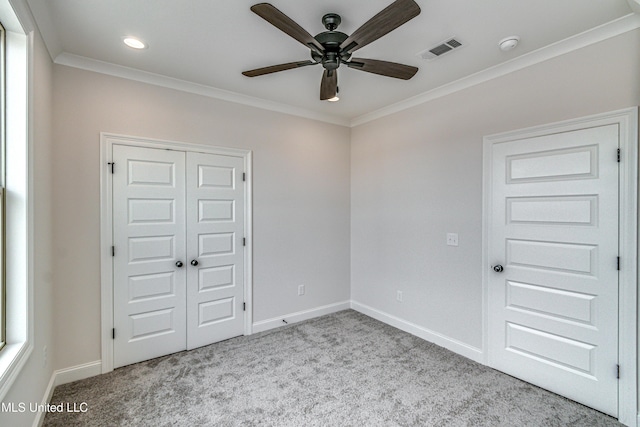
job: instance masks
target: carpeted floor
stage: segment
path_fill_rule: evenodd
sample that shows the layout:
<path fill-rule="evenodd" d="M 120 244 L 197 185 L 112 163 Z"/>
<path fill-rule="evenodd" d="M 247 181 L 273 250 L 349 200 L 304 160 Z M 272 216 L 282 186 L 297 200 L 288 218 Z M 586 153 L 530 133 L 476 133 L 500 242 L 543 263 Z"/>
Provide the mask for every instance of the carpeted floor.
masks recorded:
<path fill-rule="evenodd" d="M 44 426 L 407 426 L 621 426 L 611 417 L 476 363 L 442 348 L 351 310 L 348 310 L 262 333 L 233 339 L 187 352 L 182 352 L 118 369 L 111 373 L 56 387 L 51 404 L 87 404 L 85 413 L 47 413 Z"/>

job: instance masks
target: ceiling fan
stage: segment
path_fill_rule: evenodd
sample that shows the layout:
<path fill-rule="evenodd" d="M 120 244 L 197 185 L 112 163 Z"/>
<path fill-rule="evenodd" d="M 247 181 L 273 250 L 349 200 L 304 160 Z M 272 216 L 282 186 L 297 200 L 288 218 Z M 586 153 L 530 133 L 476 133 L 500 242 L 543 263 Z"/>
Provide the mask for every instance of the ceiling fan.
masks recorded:
<path fill-rule="evenodd" d="M 341 18 L 338 14 L 330 13 L 323 16 L 322 21 L 327 30 L 313 37 L 293 20 L 269 3 L 261 3 L 251 6 L 252 11 L 311 50 L 311 60 L 293 62 L 244 71 L 242 74 L 248 77 L 254 77 L 281 71 L 312 65 L 321 64 L 324 69 L 320 89 L 320 100 L 337 100 L 338 87 L 336 70 L 343 62 L 350 68 L 380 75 L 407 80 L 413 77 L 418 71 L 417 67 L 387 61 L 359 58 L 351 58 L 353 52 L 382 37 L 420 14 L 420 8 L 414 0 L 396 0 L 364 24 L 350 35 L 337 31 Z"/>

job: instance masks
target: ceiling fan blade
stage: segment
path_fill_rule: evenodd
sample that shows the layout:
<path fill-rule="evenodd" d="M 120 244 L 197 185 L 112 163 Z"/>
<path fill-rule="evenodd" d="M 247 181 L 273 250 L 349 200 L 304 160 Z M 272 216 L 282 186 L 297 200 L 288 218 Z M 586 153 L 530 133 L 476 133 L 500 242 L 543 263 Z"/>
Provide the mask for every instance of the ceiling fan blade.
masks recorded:
<path fill-rule="evenodd" d="M 323 76 L 321 81 L 320 94 L 320 100 L 327 100 L 333 98 L 337 95 L 337 70 L 324 70 Z"/>
<path fill-rule="evenodd" d="M 410 20 L 420 14 L 421 9 L 414 0 L 397 0 L 380 12 L 364 24 L 348 37 L 340 46 L 343 51 L 351 53 L 374 41 L 392 31 Z"/>
<path fill-rule="evenodd" d="M 298 24 L 272 5 L 268 3 L 260 3 L 250 7 L 250 9 L 255 13 L 273 25 L 309 48 L 320 53 L 324 52 L 323 46 Z"/>
<path fill-rule="evenodd" d="M 318 63 L 308 60 L 307 61 L 303 61 L 287 63 L 265 67 L 247 71 L 242 72 L 242 74 L 248 77 L 254 77 L 277 72 L 282 71 L 288 70 L 310 65 L 315 65 Z"/>
<path fill-rule="evenodd" d="M 386 61 L 358 58 L 354 58 L 349 62 L 347 63 L 348 67 L 367 72 L 381 75 L 405 80 L 409 80 L 415 75 L 418 70 L 417 67 Z"/>

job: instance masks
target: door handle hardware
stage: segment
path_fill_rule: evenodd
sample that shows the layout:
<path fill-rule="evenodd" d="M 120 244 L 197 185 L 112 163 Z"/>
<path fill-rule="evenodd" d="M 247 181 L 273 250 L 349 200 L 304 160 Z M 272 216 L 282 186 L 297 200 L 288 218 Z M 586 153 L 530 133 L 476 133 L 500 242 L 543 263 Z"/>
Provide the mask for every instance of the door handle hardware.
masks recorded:
<path fill-rule="evenodd" d="M 193 259 L 195 260 L 192 260 L 190 264 L 193 266 L 197 266 L 199 264 L 197 260 Z"/>
<path fill-rule="evenodd" d="M 175 263 L 176 267 L 180 268 L 184 266 L 182 265 L 184 265 L 182 261 L 178 261 Z"/>
<path fill-rule="evenodd" d="M 496 265 L 491 268 L 496 272 L 499 273 L 503 272 L 504 269 L 503 266 L 499 265 Z"/>

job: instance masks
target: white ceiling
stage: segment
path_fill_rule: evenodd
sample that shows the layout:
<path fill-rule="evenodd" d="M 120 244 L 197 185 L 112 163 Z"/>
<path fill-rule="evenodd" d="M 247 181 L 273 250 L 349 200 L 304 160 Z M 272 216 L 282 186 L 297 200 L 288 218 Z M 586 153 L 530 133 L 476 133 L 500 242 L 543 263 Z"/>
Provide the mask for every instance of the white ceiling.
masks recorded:
<path fill-rule="evenodd" d="M 635 0 L 416 0 L 422 11 L 420 15 L 392 32 L 358 51 L 354 56 L 392 61 L 420 67 L 414 79 L 404 81 L 340 67 L 338 75 L 341 101 L 334 103 L 319 101 L 319 87 L 323 69 L 318 65 L 251 78 L 241 75 L 242 71 L 276 64 L 309 59 L 309 50 L 250 11 L 250 6 L 258 1 L 236 0 L 54 0 L 27 0 L 52 58 L 60 63 L 89 60 L 96 66 L 100 61 L 173 78 L 224 91 L 268 101 L 272 104 L 349 122 L 386 107 L 538 50 L 633 13 L 630 6 Z M 314 35 L 324 31 L 320 18 L 327 12 L 337 12 L 343 18 L 339 30 L 350 34 L 393 0 L 271 0 L 272 4 Z M 456 37 L 466 45 L 433 61 L 422 60 L 416 54 L 452 37 Z M 503 52 L 498 49 L 497 42 L 510 35 L 520 35 L 521 43 L 513 51 Z M 125 46 L 121 39 L 129 34 L 148 42 L 148 49 L 136 51 Z"/>

